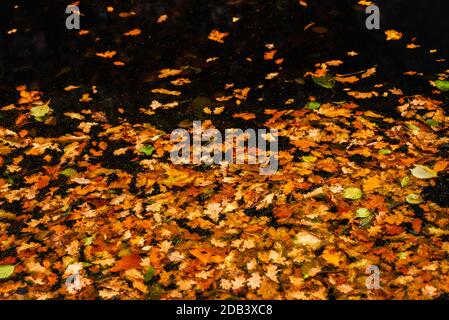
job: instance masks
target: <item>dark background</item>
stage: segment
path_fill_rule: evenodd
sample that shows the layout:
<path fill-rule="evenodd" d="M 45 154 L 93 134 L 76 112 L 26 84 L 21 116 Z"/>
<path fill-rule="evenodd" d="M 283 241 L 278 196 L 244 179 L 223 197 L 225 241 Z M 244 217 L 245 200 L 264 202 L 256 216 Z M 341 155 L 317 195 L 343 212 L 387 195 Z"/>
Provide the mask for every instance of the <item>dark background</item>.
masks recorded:
<path fill-rule="evenodd" d="M 139 0 L 102 2 L 81 0 L 81 29 L 89 29 L 92 33 L 83 37 L 78 36 L 77 31 L 65 29 L 65 8 L 72 1 L 1 1 L 0 6 L 0 99 L 2 104 L 15 102 L 17 96 L 16 85 L 26 84 L 30 88 L 43 91 L 61 111 L 79 109 L 78 96 L 62 91 L 66 85 L 81 85 L 84 89 L 96 84 L 99 90 L 94 107 L 114 113 L 118 105 L 124 106 L 138 118 L 138 108 L 151 102 L 150 88 L 165 85 L 154 75 L 162 68 L 189 65 L 202 71 L 189 74 L 192 81 L 187 99 L 203 96 L 209 97 L 219 93 L 225 83 L 234 82 L 236 87 L 257 86 L 261 76 L 273 70 L 264 62 L 256 59 L 265 49 L 265 43 L 275 43 L 280 57 L 285 57 L 283 77 L 292 79 L 313 68 L 315 62 L 344 57 L 347 51 L 355 50 L 360 54 L 348 68 L 348 72 L 377 65 L 378 72 L 376 81 L 399 84 L 414 93 L 427 91 L 429 78 L 402 81 L 403 71 L 416 70 L 431 75 L 441 71 L 441 66 L 432 59 L 446 57 L 449 50 L 449 24 L 446 0 L 399 0 L 377 1 L 381 12 L 381 30 L 366 30 L 365 25 L 366 14 L 357 1 L 341 0 L 309 0 L 309 8 L 301 8 L 295 0 L 255 1 L 166 0 L 148 1 Z M 257 94 L 253 91 L 247 102 L 253 105 L 262 94 L 267 103 L 277 104 L 292 95 L 302 101 L 311 94 L 323 96 L 335 94 L 309 86 L 302 87 L 278 82 L 270 82 L 263 93 Z M 94 53 L 116 49 L 118 60 L 127 62 L 125 67 L 114 67 L 110 61 L 99 59 Z M 208 41 L 207 36 L 214 27 L 231 33 L 223 45 Z M 388 28 L 400 29 L 404 34 L 402 41 L 386 42 L 384 32 Z M 311 22 L 326 28 L 325 33 L 319 34 L 302 28 Z M 161 124 L 181 119 L 184 115 L 170 113 L 162 114 Z M 141 36 L 125 39 L 121 34 L 137 27 L 143 31 Z M 404 48 L 413 36 L 422 48 L 413 51 Z M 203 60 L 214 55 L 222 57 L 219 64 L 206 65 Z M 121 11 L 138 13 L 133 17 L 124 19 L 116 16 Z M 154 21 L 162 14 L 169 15 L 166 23 L 158 24 Z M 428 51 L 431 47 L 439 49 L 439 54 L 429 57 Z M 108 14 L 105 9 L 107 5 L 115 6 L 114 14 Z M 254 57 L 254 64 L 247 65 L 245 57 Z M 242 17 L 239 23 L 231 23 L 232 16 Z M 7 31 L 17 27 L 17 33 L 8 36 Z"/>

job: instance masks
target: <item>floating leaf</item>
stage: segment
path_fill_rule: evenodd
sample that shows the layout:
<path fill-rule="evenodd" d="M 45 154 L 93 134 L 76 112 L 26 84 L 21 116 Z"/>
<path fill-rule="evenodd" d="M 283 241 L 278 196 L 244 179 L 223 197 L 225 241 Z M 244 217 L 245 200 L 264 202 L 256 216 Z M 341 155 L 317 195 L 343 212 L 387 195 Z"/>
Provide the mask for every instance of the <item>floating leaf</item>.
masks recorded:
<path fill-rule="evenodd" d="M 412 175 L 420 179 L 429 179 L 437 177 L 437 172 L 431 169 L 426 166 L 420 165 L 415 165 L 415 168 L 411 169 L 411 171 Z"/>
<path fill-rule="evenodd" d="M 423 200 L 421 196 L 417 194 L 408 194 L 406 197 L 406 201 L 411 204 L 419 204 L 423 202 Z"/>
<path fill-rule="evenodd" d="M 362 193 L 361 189 L 355 187 L 352 187 L 344 189 L 343 193 L 343 197 L 346 199 L 356 200 L 361 198 L 362 197 Z"/>
<path fill-rule="evenodd" d="M 10 277 L 14 272 L 15 266 L 13 265 L 0 265 L 0 279 L 5 279 Z"/>
<path fill-rule="evenodd" d="M 320 108 L 321 104 L 318 102 L 308 102 L 305 106 L 306 109 L 315 110 Z"/>
<path fill-rule="evenodd" d="M 153 152 L 155 150 L 153 146 L 151 145 L 147 145 L 139 149 L 139 151 L 144 153 L 145 155 L 150 156 Z"/>
<path fill-rule="evenodd" d="M 44 117 L 52 110 L 47 103 L 43 105 L 36 106 L 32 108 L 31 107 L 30 114 L 38 121 L 43 121 Z"/>
<path fill-rule="evenodd" d="M 328 75 L 321 77 L 312 77 L 312 79 L 314 82 L 316 84 L 320 86 L 328 89 L 332 89 L 333 88 L 335 84 L 335 80 L 332 76 Z"/>
<path fill-rule="evenodd" d="M 356 213 L 356 217 L 359 218 L 366 218 L 372 215 L 372 213 L 368 210 L 370 209 L 364 208 L 360 208 L 358 209 L 357 209 Z"/>
<path fill-rule="evenodd" d="M 73 176 L 73 175 L 77 174 L 77 171 L 75 169 L 71 168 L 68 168 L 63 170 L 59 173 L 62 175 L 63 175 L 67 177 Z"/>
<path fill-rule="evenodd" d="M 443 80 L 435 80 L 435 86 L 441 91 L 449 91 L 449 81 Z"/>

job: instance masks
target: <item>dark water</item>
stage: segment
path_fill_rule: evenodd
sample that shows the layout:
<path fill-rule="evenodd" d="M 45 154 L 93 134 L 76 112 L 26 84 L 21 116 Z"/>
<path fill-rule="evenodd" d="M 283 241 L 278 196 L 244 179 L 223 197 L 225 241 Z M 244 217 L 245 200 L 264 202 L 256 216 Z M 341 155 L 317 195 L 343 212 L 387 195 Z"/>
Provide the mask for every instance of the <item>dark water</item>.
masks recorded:
<path fill-rule="evenodd" d="M 152 123 L 166 130 L 174 128 L 180 121 L 197 117 L 189 107 L 198 96 L 214 105 L 213 98 L 224 94 L 223 88 L 226 83 L 234 83 L 236 88 L 250 87 L 251 91 L 246 101 L 237 107 L 229 108 L 215 120 L 218 127 L 255 125 L 250 121 L 240 122 L 230 116 L 236 112 L 257 112 L 267 107 L 282 108 L 285 100 L 294 97 L 299 108 L 310 95 L 318 96 L 322 101 L 341 101 L 348 97 L 339 90 L 327 90 L 308 82 L 302 85 L 292 81 L 312 69 L 316 62 L 344 58 L 349 50 L 361 53 L 337 70 L 341 73 L 352 72 L 377 66 L 377 75 L 358 89 L 362 91 L 376 83 L 381 83 L 402 88 L 405 95 L 429 92 L 428 79 L 434 79 L 434 74 L 443 70 L 442 64 L 432 60 L 447 56 L 449 45 L 449 25 L 444 8 L 445 1 L 377 1 L 382 13 L 380 30 L 366 30 L 364 7 L 357 5 L 357 1 L 341 0 L 313 0 L 306 9 L 293 0 L 260 1 L 220 0 L 216 1 L 196 0 L 146 1 L 140 0 L 100 2 L 83 0 L 79 6 L 82 14 L 80 28 L 90 30 L 90 34 L 80 37 L 76 31 L 65 29 L 65 8 L 71 1 L 2 1 L 0 5 L 0 63 L 0 95 L 2 105 L 15 102 L 17 96 L 16 85 L 26 84 L 29 88 L 44 91 L 46 99 L 51 99 L 57 115 L 69 110 L 75 111 L 87 108 L 105 111 L 112 122 L 118 117 L 117 106 L 125 108 L 130 121 Z M 153 88 L 169 88 L 169 80 L 157 78 L 157 72 L 163 68 L 183 68 L 187 70 L 184 75 L 193 82 L 182 89 L 182 97 L 162 99 L 149 91 Z M 277 71 L 272 62 L 261 59 L 267 43 L 273 43 L 278 51 L 276 57 L 284 58 L 282 73 L 275 80 L 264 81 L 266 73 Z M 139 113 L 139 107 L 147 106 L 155 99 L 162 102 L 181 100 L 181 107 L 148 116 Z M 365 107 L 394 115 L 396 99 L 370 99 Z M 100 59 L 94 53 L 117 50 L 116 60 L 127 62 L 125 67 L 115 67 L 110 59 Z M 230 32 L 223 45 L 206 39 L 212 29 Z M 405 32 L 402 41 L 386 42 L 384 31 L 390 27 Z M 79 102 L 80 92 L 86 92 L 94 84 L 98 91 L 92 103 L 84 104 Z M 414 35 L 422 48 L 413 50 L 404 49 Z M 425 77 L 404 77 L 403 72 L 410 70 L 425 72 Z M 123 37 L 123 33 L 138 27 L 143 33 L 137 37 Z M 320 33 L 302 29 L 311 22 L 325 29 Z M 82 90 L 66 92 L 62 89 L 69 85 L 80 85 Z M 58 130 L 62 132 L 70 127 L 68 120 L 61 120 Z M 119 18 L 117 13 L 134 11 L 136 15 L 126 18 Z M 167 22 L 159 24 L 155 22 L 161 14 L 168 14 Z M 427 53 L 429 48 L 438 48 L 440 52 L 432 57 Z M 206 64 L 205 59 L 216 56 L 221 58 L 215 62 Z M 106 12 L 106 5 L 112 5 L 116 10 L 111 14 Z M 17 27 L 17 33 L 8 36 L 7 31 Z M 241 18 L 237 23 L 232 23 L 232 16 Z M 263 88 L 257 89 L 258 84 L 264 84 Z"/>

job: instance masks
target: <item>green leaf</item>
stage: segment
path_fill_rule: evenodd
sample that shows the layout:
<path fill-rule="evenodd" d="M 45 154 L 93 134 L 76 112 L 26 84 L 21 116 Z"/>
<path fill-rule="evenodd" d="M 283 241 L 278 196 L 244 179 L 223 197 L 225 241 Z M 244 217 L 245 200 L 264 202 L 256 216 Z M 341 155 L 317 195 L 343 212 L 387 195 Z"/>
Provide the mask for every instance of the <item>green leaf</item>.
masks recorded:
<path fill-rule="evenodd" d="M 423 202 L 423 200 L 421 196 L 417 194 L 408 194 L 406 197 L 406 201 L 411 204 L 419 204 Z"/>
<path fill-rule="evenodd" d="M 145 283 L 147 283 L 151 281 L 153 277 L 156 270 L 152 267 L 150 267 L 147 271 L 145 275 L 144 274 L 144 279 Z"/>
<path fill-rule="evenodd" d="M 379 150 L 379 153 L 383 155 L 388 155 L 392 153 L 392 151 L 388 149 L 383 149 Z"/>
<path fill-rule="evenodd" d="M 353 187 L 348 188 L 344 189 L 343 194 L 343 196 L 345 199 L 356 200 L 361 198 L 363 193 L 362 192 L 359 188 Z"/>
<path fill-rule="evenodd" d="M 78 173 L 77 172 L 75 169 L 71 168 L 67 168 L 63 170 L 60 173 L 60 174 L 65 176 L 68 177 L 72 176 Z"/>
<path fill-rule="evenodd" d="M 310 102 L 306 103 L 305 107 L 306 109 L 315 110 L 320 108 L 321 104 L 318 102 Z"/>
<path fill-rule="evenodd" d="M 435 86 L 441 91 L 449 91 L 449 81 L 441 80 L 435 80 Z"/>
<path fill-rule="evenodd" d="M 88 236 L 90 237 L 86 237 L 82 239 L 84 245 L 87 246 L 91 245 L 95 237 L 96 236 Z"/>
<path fill-rule="evenodd" d="M 414 177 L 421 179 L 429 179 L 437 177 L 437 172 L 431 169 L 426 166 L 420 165 L 415 165 L 415 168 L 411 169 L 411 172 Z"/>
<path fill-rule="evenodd" d="M 147 145 L 143 147 L 142 147 L 137 151 L 139 151 L 143 153 L 148 156 L 150 156 L 153 152 L 155 150 L 153 146 L 151 145 Z"/>
<path fill-rule="evenodd" d="M 397 254 L 399 259 L 402 259 L 403 260 L 407 258 L 407 253 L 405 252 L 401 252 Z"/>
<path fill-rule="evenodd" d="M 364 208 L 360 208 L 358 209 L 357 209 L 356 213 L 356 217 L 359 218 L 366 218 L 372 215 L 372 213 L 368 210 L 370 209 Z"/>
<path fill-rule="evenodd" d="M 13 265 L 0 265 L 0 279 L 5 279 L 10 277 L 14 272 L 15 266 Z"/>
<path fill-rule="evenodd" d="M 305 162 L 309 163 L 313 163 L 317 161 L 317 158 L 314 156 L 303 156 L 302 159 Z"/>
<path fill-rule="evenodd" d="M 410 177 L 408 176 L 404 176 L 406 177 L 402 178 L 400 183 L 401 185 L 401 187 L 407 187 L 409 183 Z"/>
<path fill-rule="evenodd" d="M 332 89 L 334 87 L 335 83 L 335 79 L 330 75 L 325 75 L 327 76 L 319 77 L 312 77 L 312 79 L 314 82 L 316 84 L 320 86 L 328 89 Z"/>
<path fill-rule="evenodd" d="M 43 121 L 44 117 L 53 110 L 49 107 L 48 103 L 43 105 L 36 106 L 32 108 L 31 107 L 30 114 L 38 121 Z"/>
<path fill-rule="evenodd" d="M 407 125 L 409 129 L 416 131 L 420 131 L 420 128 L 417 126 L 413 124 L 409 123 Z"/>
<path fill-rule="evenodd" d="M 432 127 L 438 126 L 440 124 L 439 122 L 432 119 L 428 119 L 424 122 L 428 125 Z"/>

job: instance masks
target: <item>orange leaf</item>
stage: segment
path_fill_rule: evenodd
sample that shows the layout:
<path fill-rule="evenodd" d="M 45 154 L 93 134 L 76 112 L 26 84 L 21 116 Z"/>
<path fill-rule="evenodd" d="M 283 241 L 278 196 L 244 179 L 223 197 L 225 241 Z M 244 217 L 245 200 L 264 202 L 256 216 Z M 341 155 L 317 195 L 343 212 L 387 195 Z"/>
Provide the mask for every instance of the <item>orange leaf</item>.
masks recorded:
<path fill-rule="evenodd" d="M 257 116 L 253 113 L 237 113 L 239 114 L 235 114 L 234 113 L 233 118 L 241 118 L 245 120 L 249 120 L 257 118 L 255 117 Z"/>
<path fill-rule="evenodd" d="M 116 265 L 112 268 L 109 270 L 112 272 L 118 272 L 134 268 L 136 268 L 140 267 L 140 263 L 141 259 L 139 255 L 137 254 L 129 254 L 131 255 L 124 256 L 121 260 L 117 261 Z"/>
<path fill-rule="evenodd" d="M 36 187 L 38 190 L 43 188 L 47 186 L 48 185 L 50 181 L 50 177 L 48 176 L 40 176 L 37 182 Z"/>
<path fill-rule="evenodd" d="M 449 161 L 445 160 L 441 160 L 443 161 L 439 161 L 434 165 L 434 169 L 432 169 L 436 172 L 440 172 L 445 170 L 449 164 Z"/>
<path fill-rule="evenodd" d="M 141 34 L 141 30 L 137 28 L 135 29 L 133 29 L 123 34 L 126 36 L 136 36 Z"/>
<path fill-rule="evenodd" d="M 224 40 L 222 40 L 230 34 L 226 32 L 223 32 L 225 33 L 219 31 L 215 29 L 211 31 L 208 37 L 210 40 L 215 41 L 220 43 L 224 43 Z"/>
<path fill-rule="evenodd" d="M 116 55 L 116 51 L 105 51 L 107 52 L 100 53 L 96 53 L 97 56 L 104 58 L 111 58 L 115 56 Z"/>

